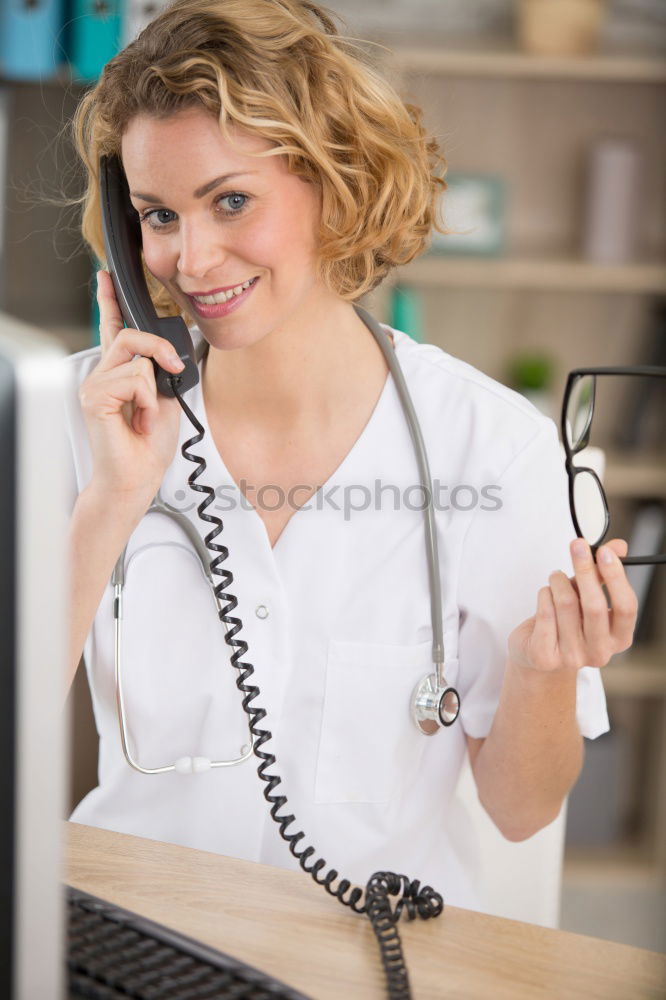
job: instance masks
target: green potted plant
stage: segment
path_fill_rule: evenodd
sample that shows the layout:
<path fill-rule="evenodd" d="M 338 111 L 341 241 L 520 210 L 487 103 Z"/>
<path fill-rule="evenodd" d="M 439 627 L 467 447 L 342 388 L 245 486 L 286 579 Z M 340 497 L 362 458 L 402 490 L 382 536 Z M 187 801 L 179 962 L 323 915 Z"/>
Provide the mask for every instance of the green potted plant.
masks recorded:
<path fill-rule="evenodd" d="M 532 402 L 541 412 L 550 417 L 554 418 L 554 401 L 552 393 L 553 376 L 555 368 L 553 358 L 546 353 L 534 352 L 523 352 L 516 355 L 509 361 L 508 383 Z"/>

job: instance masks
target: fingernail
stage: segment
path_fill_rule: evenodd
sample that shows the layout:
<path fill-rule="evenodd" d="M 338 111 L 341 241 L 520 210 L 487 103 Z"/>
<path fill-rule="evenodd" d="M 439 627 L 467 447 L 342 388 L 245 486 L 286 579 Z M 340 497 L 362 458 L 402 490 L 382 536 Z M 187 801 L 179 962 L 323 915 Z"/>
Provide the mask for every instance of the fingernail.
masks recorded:
<path fill-rule="evenodd" d="M 610 565 L 614 560 L 614 553 L 608 548 L 604 547 L 599 550 L 599 557 L 601 562 L 606 565 Z"/>
<path fill-rule="evenodd" d="M 574 541 L 572 547 L 574 557 L 579 558 L 584 558 L 587 554 L 588 550 L 587 543 L 583 539 L 579 539 Z"/>
<path fill-rule="evenodd" d="M 165 361 L 169 366 L 174 368 L 177 370 L 181 370 L 184 368 L 184 364 L 176 352 L 172 350 L 168 350 L 164 355 Z"/>

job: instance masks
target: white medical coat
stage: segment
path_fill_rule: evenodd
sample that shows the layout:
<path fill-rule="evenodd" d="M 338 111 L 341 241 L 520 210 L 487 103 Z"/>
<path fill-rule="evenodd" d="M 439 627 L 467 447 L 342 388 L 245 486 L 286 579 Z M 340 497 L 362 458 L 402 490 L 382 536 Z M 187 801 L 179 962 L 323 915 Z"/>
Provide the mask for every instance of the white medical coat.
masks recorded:
<path fill-rule="evenodd" d="M 472 830 L 453 795 L 466 748 L 465 735 L 487 736 L 501 689 L 509 632 L 535 611 L 538 590 L 555 568 L 571 573 L 568 543 L 574 535 L 566 495 L 566 481 L 555 425 L 519 395 L 432 345 L 418 345 L 402 332 L 392 330 L 396 351 L 422 428 L 436 492 L 447 680 L 461 692 L 462 708 L 457 723 L 429 738 L 419 733 L 409 714 L 412 689 L 431 668 L 431 618 L 418 470 L 405 418 L 390 375 L 369 421 L 345 459 L 309 503 L 293 514 L 273 549 L 258 513 L 244 500 L 219 456 L 207 425 L 200 385 L 188 392 L 187 401 L 207 430 L 203 441 L 191 449 L 208 463 L 201 480 L 217 490 L 212 512 L 223 518 L 225 545 L 245 641 L 267 719 L 261 725 L 274 735 L 268 744 L 294 824 L 329 865 L 361 886 L 375 870 L 393 870 L 431 884 L 453 905 L 474 907 Z M 227 648 L 207 583 L 179 527 L 160 514 L 146 516 L 128 541 L 124 614 L 124 683 L 130 741 L 142 766 L 169 765 L 182 755 L 233 758 L 249 740 Z M 106 589 L 84 651 L 100 743 L 99 784 L 72 813 L 74 821 L 279 866 L 297 867 L 270 816 L 254 761 L 193 775 L 144 776 L 130 769 L 121 752 L 114 693 L 112 588 Z M 584 668 L 578 676 L 577 718 L 583 735 L 593 738 L 609 728 L 599 670 Z M 178 451 L 162 482 L 162 499 L 190 517 L 203 537 L 209 529 L 195 514 L 201 499 L 186 483 L 194 467 Z M 77 396 L 67 409 L 78 491 L 91 476 L 91 455 Z M 72 357 L 79 384 L 99 361 L 99 348 Z M 181 444 L 195 433 L 183 415 Z M 277 502 L 276 494 L 266 491 L 263 503 Z"/>

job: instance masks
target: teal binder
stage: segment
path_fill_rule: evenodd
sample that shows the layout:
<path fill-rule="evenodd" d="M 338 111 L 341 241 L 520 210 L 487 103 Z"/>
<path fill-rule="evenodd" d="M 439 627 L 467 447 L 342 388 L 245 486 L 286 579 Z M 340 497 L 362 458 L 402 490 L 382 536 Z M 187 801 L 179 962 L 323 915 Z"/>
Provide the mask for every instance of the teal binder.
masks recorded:
<path fill-rule="evenodd" d="M 421 300 L 417 291 L 407 286 L 396 285 L 392 288 L 390 303 L 390 324 L 392 328 L 406 333 L 419 343 L 424 341 L 424 331 Z"/>
<path fill-rule="evenodd" d="M 72 18 L 69 25 L 70 36 L 69 47 L 69 58 L 75 77 L 83 81 L 93 81 L 98 78 L 105 64 L 116 55 L 119 50 L 121 33 L 121 9 L 120 0 L 73 0 L 72 9 Z"/>
<path fill-rule="evenodd" d="M 93 274 L 90 317 L 91 321 L 91 337 L 90 346 L 100 346 L 100 311 L 96 296 L 96 272 Z"/>
<path fill-rule="evenodd" d="M 25 80 L 35 80 L 48 79 L 54 76 L 60 64 L 64 62 L 65 56 L 61 38 L 62 22 L 62 0 L 0 0 L 0 74 L 8 79 Z"/>

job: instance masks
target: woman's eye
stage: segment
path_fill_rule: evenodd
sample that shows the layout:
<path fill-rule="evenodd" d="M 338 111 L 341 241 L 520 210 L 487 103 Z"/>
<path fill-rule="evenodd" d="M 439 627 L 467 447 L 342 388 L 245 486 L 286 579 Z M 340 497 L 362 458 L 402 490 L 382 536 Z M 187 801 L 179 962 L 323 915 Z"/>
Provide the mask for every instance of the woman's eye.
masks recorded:
<path fill-rule="evenodd" d="M 240 193 L 232 193 L 219 197 L 219 203 L 222 204 L 227 201 L 228 208 L 224 209 L 225 213 L 229 215 L 238 214 L 244 209 L 249 199 L 247 195 Z"/>
<path fill-rule="evenodd" d="M 173 218 L 163 218 L 166 216 L 172 216 L 175 214 L 169 210 L 162 209 L 150 210 L 144 213 L 140 214 L 140 223 L 148 222 L 151 228 L 156 229 L 164 228 L 172 222 Z"/>
<path fill-rule="evenodd" d="M 250 196 L 237 192 L 219 196 L 216 203 L 222 206 L 222 214 L 229 216 L 236 216 L 241 214 L 250 200 Z M 156 230 L 165 229 L 174 221 L 175 213 L 166 209 L 152 209 L 140 214 L 140 223 L 147 222 L 151 229 Z"/>

